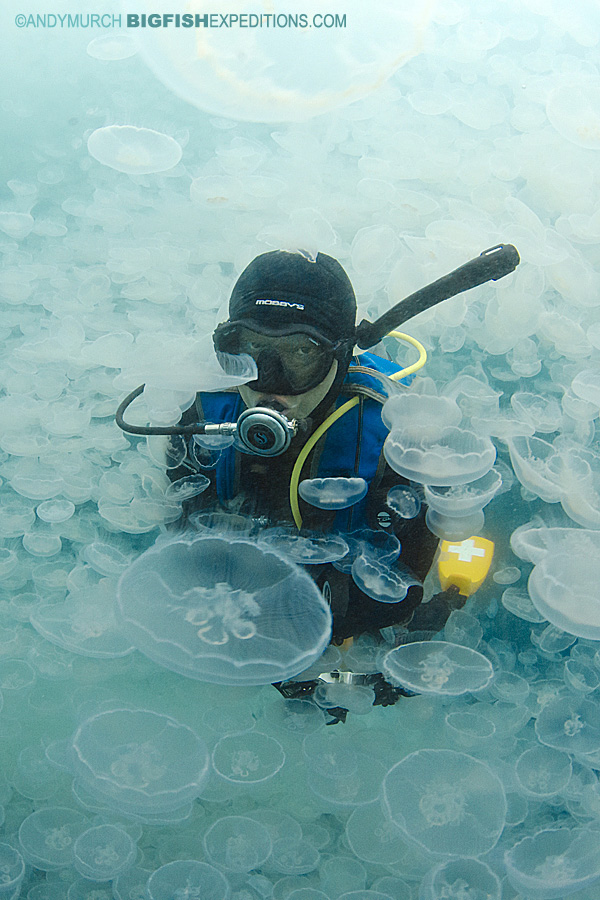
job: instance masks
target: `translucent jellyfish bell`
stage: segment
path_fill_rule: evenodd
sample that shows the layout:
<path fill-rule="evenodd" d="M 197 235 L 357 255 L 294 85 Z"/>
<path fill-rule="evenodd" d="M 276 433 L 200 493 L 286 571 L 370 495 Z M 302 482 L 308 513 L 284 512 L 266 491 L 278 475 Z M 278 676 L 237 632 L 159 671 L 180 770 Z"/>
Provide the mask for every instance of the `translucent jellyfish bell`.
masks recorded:
<path fill-rule="evenodd" d="M 252 819 L 240 816 L 229 816 L 216 820 L 204 836 L 204 847 L 209 859 L 218 866 L 230 872 L 245 873 L 262 865 L 272 852 L 272 842 L 267 828 Z"/>
<path fill-rule="evenodd" d="M 421 508 L 421 501 L 416 491 L 408 486 L 399 485 L 394 487 L 388 492 L 386 500 L 388 506 L 401 517 L 406 519 L 410 519 L 414 518 L 418 515 Z"/>
<path fill-rule="evenodd" d="M 293 562 L 303 565 L 316 565 L 335 561 L 344 557 L 349 549 L 345 539 L 338 535 L 322 535 L 318 533 L 307 535 L 302 535 L 279 528 L 272 528 L 260 532 L 259 543 L 263 546 L 272 548 L 290 558 Z"/>
<path fill-rule="evenodd" d="M 437 486 L 459 485 L 466 484 L 484 476 L 493 466 L 496 456 L 496 450 L 490 439 L 471 431 L 453 426 L 447 426 L 429 439 L 425 436 L 412 435 L 400 429 L 394 429 L 387 437 L 384 446 L 384 455 L 391 468 L 406 478 L 420 483 Z"/>
<path fill-rule="evenodd" d="M 408 570 L 401 567 L 391 568 L 386 561 L 367 554 L 361 554 L 355 559 L 351 569 L 352 578 L 359 588 L 368 596 L 381 603 L 396 603 L 401 601 L 405 598 L 410 587 L 421 583 Z"/>
<path fill-rule="evenodd" d="M 426 874 L 421 885 L 419 896 L 420 900 L 440 900 L 440 898 L 464 898 L 464 900 L 500 900 L 502 891 L 500 880 L 487 864 L 479 860 L 463 858 L 442 863 Z"/>
<path fill-rule="evenodd" d="M 419 693 L 458 695 L 483 689 L 489 684 L 493 676 L 493 667 L 489 660 L 480 653 L 468 647 L 441 641 L 426 641 L 404 644 L 387 653 L 383 661 L 383 672 L 389 681 Z"/>
<path fill-rule="evenodd" d="M 315 507 L 327 510 L 335 510 L 347 508 L 359 502 L 366 494 L 369 488 L 364 478 L 337 478 L 325 478 L 307 479 L 299 483 L 298 491 L 303 500 Z"/>
<path fill-rule="evenodd" d="M 86 878 L 102 882 L 111 880 L 134 865 L 137 855 L 137 846 L 128 833 L 114 825 L 106 824 L 88 829 L 79 835 L 74 845 L 74 864 L 77 871 Z"/>
<path fill-rule="evenodd" d="M 335 16 L 321 15 L 318 7 L 309 7 L 306 15 L 274 13 L 265 7 L 257 9 L 249 2 L 240 3 L 234 10 L 246 27 L 212 28 L 139 28 L 136 37 L 146 62 L 158 78 L 174 93 L 201 109 L 218 116 L 257 122 L 303 121 L 354 101 L 374 90 L 420 50 L 421 41 L 431 13 L 415 0 L 397 4 L 378 0 L 368 14 L 360 8 L 353 10 L 351 26 L 334 29 Z M 217 15 L 224 9 L 218 0 L 192 0 L 184 10 L 192 16 Z M 143 0 L 133 0 L 126 13 L 148 13 L 148 7 Z"/>
<path fill-rule="evenodd" d="M 203 741 L 188 727 L 165 715 L 142 709 L 112 709 L 90 717 L 77 730 L 73 738 L 73 768 L 84 788 L 94 797 L 117 808 L 124 814 L 153 814 L 173 811 L 199 796 L 208 776 L 208 751 Z"/>
<path fill-rule="evenodd" d="M 600 846 L 597 832 L 586 828 L 570 828 L 545 829 L 522 839 L 504 853 L 504 858 L 508 879 L 515 889 L 532 900 L 551 900 L 572 895 L 600 879 Z"/>
<path fill-rule="evenodd" d="M 283 748 L 277 740 L 262 733 L 254 731 L 230 735 L 223 738 L 215 746 L 212 757 L 214 770 L 223 778 L 228 781 L 242 784 L 262 782 L 273 778 L 284 765 L 285 755 Z"/>
<path fill-rule="evenodd" d="M 446 516 L 468 516 L 483 509 L 490 502 L 501 486 L 502 482 L 502 476 L 496 469 L 492 469 L 480 478 L 467 484 L 457 485 L 450 487 L 436 487 L 425 485 L 424 490 L 426 502 L 430 508 Z"/>
<path fill-rule="evenodd" d="M 410 840 L 432 853 L 444 856 L 465 856 L 476 857 L 491 850 L 497 843 L 505 823 L 506 799 L 500 779 L 487 765 L 464 753 L 448 750 L 423 749 L 410 754 L 390 769 L 383 782 L 383 802 L 390 818 Z"/>
<path fill-rule="evenodd" d="M 102 164 L 123 173 L 137 175 L 157 173 L 172 169 L 181 160 L 182 150 L 179 144 L 171 137 L 151 129 L 125 125 L 111 125 L 96 129 L 88 138 L 88 150 L 91 156 Z"/>
<path fill-rule="evenodd" d="M 321 656 L 329 641 L 331 626 L 331 612 L 315 584 L 306 572 L 271 549 L 234 536 L 205 536 L 201 534 L 190 539 L 177 538 L 159 543 L 143 554 L 121 577 L 118 587 L 118 608 L 127 633 L 138 650 L 167 668 L 199 680 L 228 684 L 266 684 L 293 677 Z"/>
<path fill-rule="evenodd" d="M 580 79 L 567 83 L 562 83 L 550 91 L 546 103 L 546 112 L 549 120 L 555 129 L 564 137 L 571 142 L 585 148 L 600 149 L 600 84 L 597 79 Z"/>
<path fill-rule="evenodd" d="M 229 880 L 217 869 L 207 863 L 194 860 L 176 860 L 160 867 L 153 872 L 147 881 L 145 895 L 150 900 L 185 900 L 185 898 L 200 897 L 204 900 L 227 900 L 230 894 Z"/>

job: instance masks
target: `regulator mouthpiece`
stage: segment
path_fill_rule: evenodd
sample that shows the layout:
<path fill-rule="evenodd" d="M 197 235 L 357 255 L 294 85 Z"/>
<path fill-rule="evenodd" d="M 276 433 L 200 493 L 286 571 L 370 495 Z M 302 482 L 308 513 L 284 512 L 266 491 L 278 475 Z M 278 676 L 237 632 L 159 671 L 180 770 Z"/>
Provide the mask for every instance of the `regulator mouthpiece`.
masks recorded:
<path fill-rule="evenodd" d="M 255 407 L 244 410 L 236 422 L 212 423 L 200 423 L 184 426 L 138 426 L 125 422 L 124 415 L 130 404 L 144 392 L 143 384 L 129 394 L 119 406 L 115 418 L 117 425 L 125 432 L 139 436 L 162 435 L 179 435 L 183 436 L 202 435 L 223 435 L 232 436 L 236 439 L 239 449 L 255 455 L 267 457 L 277 456 L 287 450 L 299 427 L 298 420 L 289 420 L 279 411 L 265 407 Z"/>

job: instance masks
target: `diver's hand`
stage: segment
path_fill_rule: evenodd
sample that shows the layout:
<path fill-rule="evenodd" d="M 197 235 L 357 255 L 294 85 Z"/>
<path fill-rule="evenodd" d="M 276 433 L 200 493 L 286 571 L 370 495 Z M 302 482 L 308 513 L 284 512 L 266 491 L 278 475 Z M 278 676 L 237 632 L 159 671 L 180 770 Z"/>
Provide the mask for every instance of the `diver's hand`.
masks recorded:
<path fill-rule="evenodd" d="M 432 631 L 436 633 L 442 629 L 453 610 L 462 608 L 467 598 L 461 595 L 456 588 L 452 587 L 447 590 L 434 595 L 429 602 L 423 603 L 416 609 L 408 626 L 409 631 Z"/>

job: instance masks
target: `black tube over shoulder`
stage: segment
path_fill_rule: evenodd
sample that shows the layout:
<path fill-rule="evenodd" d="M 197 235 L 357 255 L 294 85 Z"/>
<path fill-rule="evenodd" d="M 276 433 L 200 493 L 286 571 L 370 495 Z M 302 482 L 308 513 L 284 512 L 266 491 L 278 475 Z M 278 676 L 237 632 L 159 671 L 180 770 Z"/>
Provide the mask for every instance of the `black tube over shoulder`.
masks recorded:
<path fill-rule="evenodd" d="M 356 330 L 356 344 L 364 350 L 375 345 L 388 333 L 423 311 L 453 296 L 491 280 L 497 280 L 513 271 L 520 262 L 520 257 L 515 247 L 509 244 L 501 244 L 489 249 L 452 272 L 407 297 L 373 323 L 363 320 Z"/>

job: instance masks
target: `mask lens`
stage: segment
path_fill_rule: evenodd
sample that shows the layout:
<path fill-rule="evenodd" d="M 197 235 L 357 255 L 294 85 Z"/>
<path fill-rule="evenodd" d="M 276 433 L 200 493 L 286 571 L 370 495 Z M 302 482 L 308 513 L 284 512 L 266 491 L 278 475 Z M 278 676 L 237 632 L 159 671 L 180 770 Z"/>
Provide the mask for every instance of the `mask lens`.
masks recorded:
<path fill-rule="evenodd" d="M 262 334 L 241 326 L 237 326 L 229 331 L 224 331 L 219 337 L 217 349 L 225 352 L 250 355 L 256 362 L 258 369 L 258 377 L 256 381 L 249 383 L 249 388 L 283 394 L 296 394 L 303 393 L 317 386 L 326 376 L 330 369 L 335 356 L 333 345 L 319 340 L 303 332 L 275 336 Z"/>

